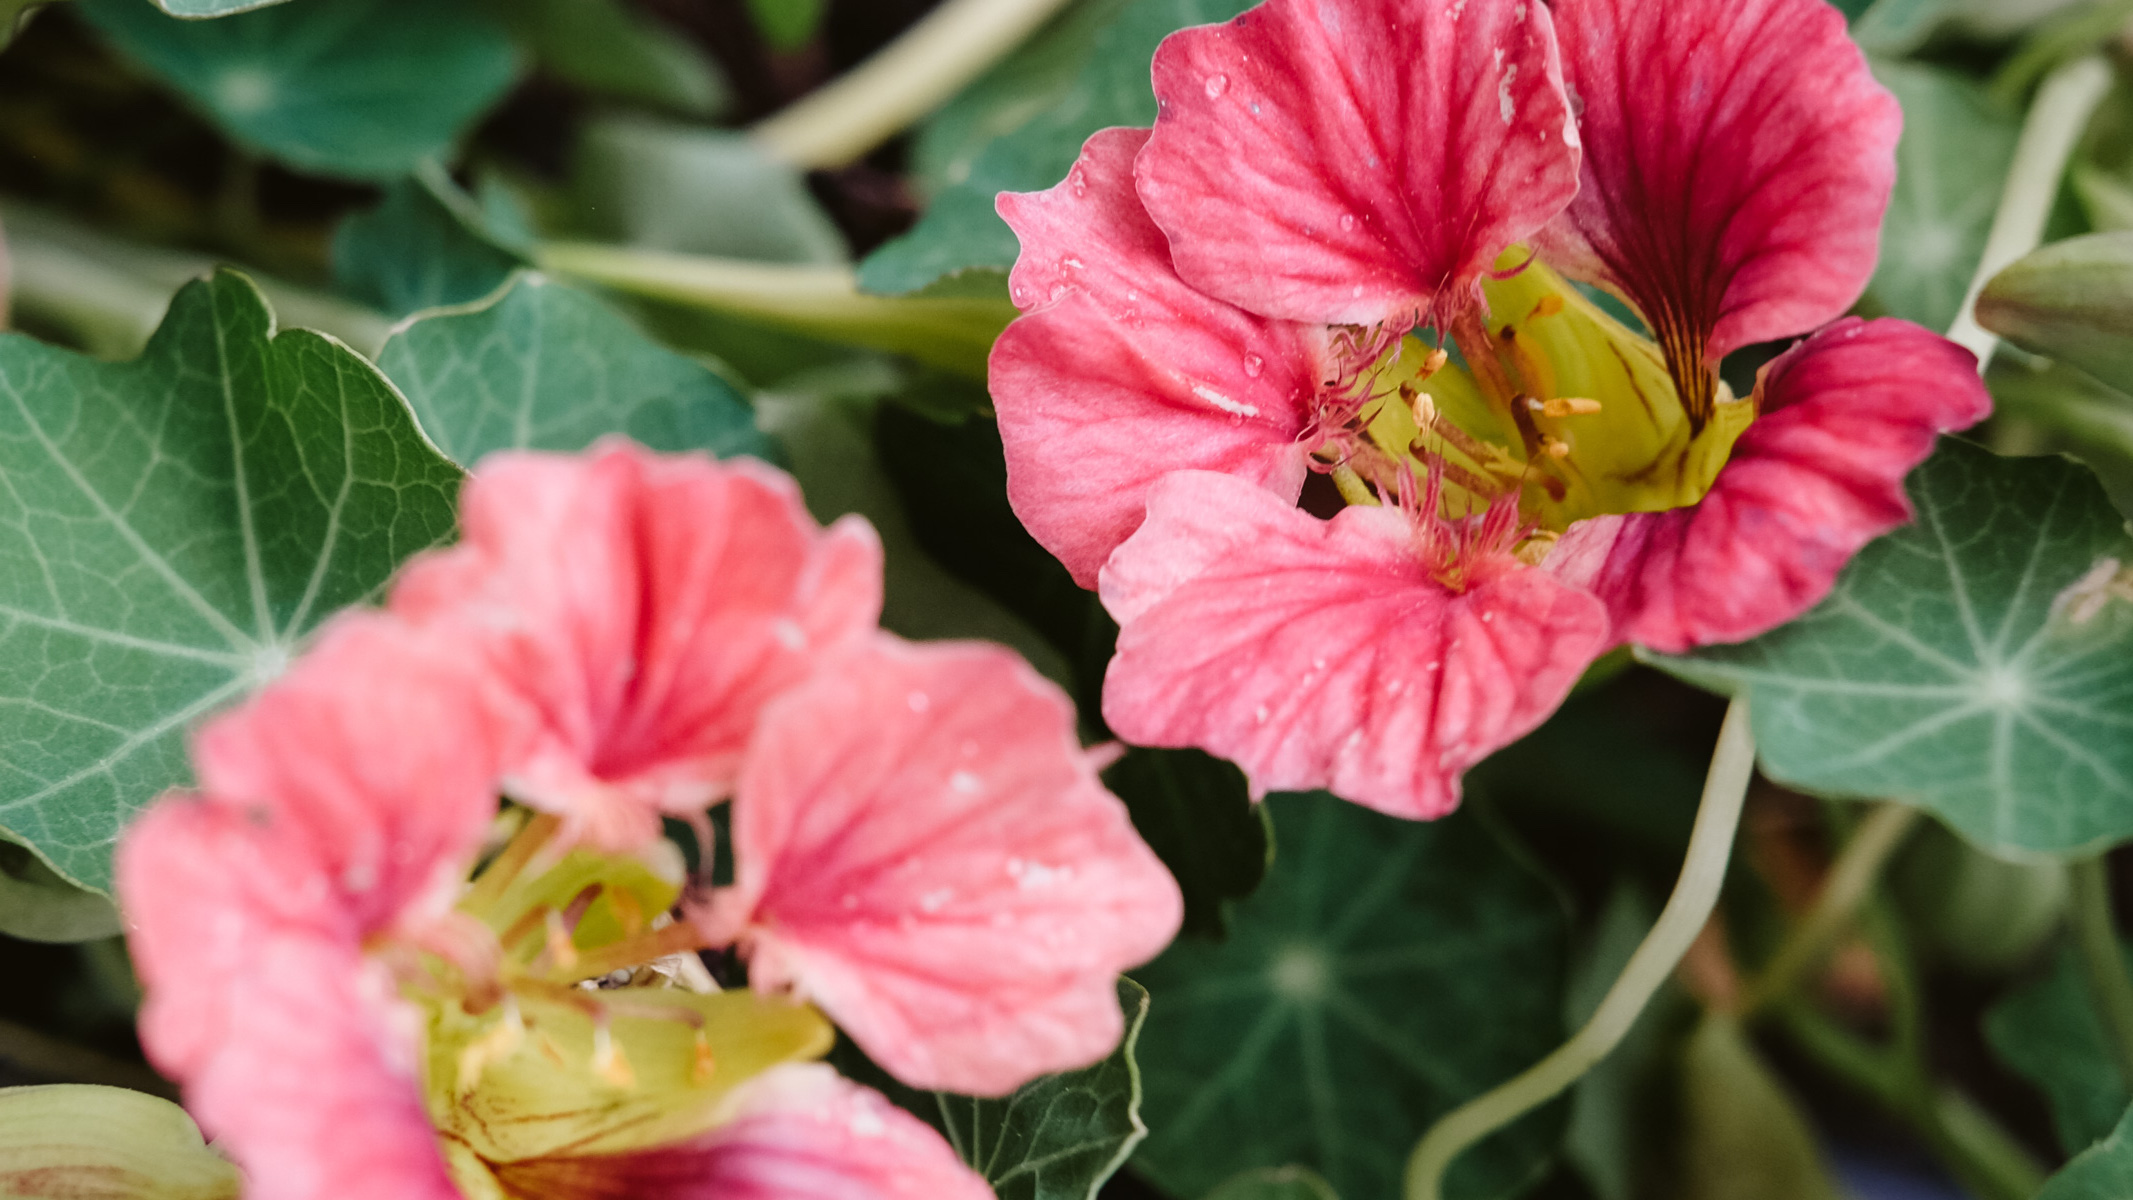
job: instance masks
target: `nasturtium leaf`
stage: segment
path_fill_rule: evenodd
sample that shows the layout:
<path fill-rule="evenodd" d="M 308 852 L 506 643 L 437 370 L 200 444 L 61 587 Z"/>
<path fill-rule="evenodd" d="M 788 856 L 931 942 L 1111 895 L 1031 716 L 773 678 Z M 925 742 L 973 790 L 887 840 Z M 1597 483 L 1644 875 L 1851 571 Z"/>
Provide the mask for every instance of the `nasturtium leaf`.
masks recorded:
<path fill-rule="evenodd" d="M 2019 132 L 2019 119 L 1996 105 L 1979 86 L 1953 71 L 1911 63 L 1876 62 L 1875 76 L 1895 94 L 1905 112 L 1896 186 L 1883 228 L 1883 252 L 1869 292 L 1872 303 L 1885 312 L 1938 330 L 1956 319 L 1982 254 Z"/>
<path fill-rule="evenodd" d="M 2066 363 L 2041 358 L 2013 346 L 2001 346 L 1986 374 L 1998 417 L 2020 421 L 2025 430 L 2042 438 L 2041 450 L 2069 453 L 2091 468 L 2122 513 L 2133 514 L 2133 397 Z"/>
<path fill-rule="evenodd" d="M 1274 848 L 1266 810 L 1251 801 L 1246 779 L 1236 766 L 1198 751 L 1134 748 L 1104 774 L 1105 784 L 1126 803 L 1136 828 L 1177 879 L 1185 896 L 1184 933 L 1218 939 L 1226 934 L 1229 906 L 1257 889 L 1270 865 Z"/>
<path fill-rule="evenodd" d="M 1864 549 L 1840 576 L 1831 595 L 1807 616 L 1753 641 L 1654 662 L 1694 683 L 1749 697 L 1763 769 L 1787 785 L 1822 793 L 1891 799 L 1924 807 L 1982 846 L 2002 851 L 2073 852 L 2133 835 L 2133 604 L 2115 597 L 2117 562 L 2131 561 L 2123 521 L 2089 471 L 2064 458 L 2005 459 L 1949 439 L 1907 484 L 1918 519 Z"/>
<path fill-rule="evenodd" d="M 1877 0 L 1860 13 L 1852 25 L 1852 36 L 1864 47 L 1877 54 L 1902 55 L 1917 49 L 1933 34 L 1956 6 L 1955 0 Z"/>
<path fill-rule="evenodd" d="M 54 1200 L 77 1197 L 98 1200 L 237 1200 L 243 1182 L 235 1166 L 208 1146 L 184 1110 L 170 1101 L 122 1088 L 86 1085 L 56 1085 L 0 1089 L 0 1195 L 15 1200 Z"/>
<path fill-rule="evenodd" d="M 534 53 L 541 66 L 563 80 L 599 94 L 658 106 L 699 118 L 718 117 L 730 103 L 730 89 L 720 69 L 681 34 L 634 10 L 622 0 L 492 0 L 492 5 Z"/>
<path fill-rule="evenodd" d="M 2062 1149 L 2074 1155 L 2109 1134 L 2132 1100 L 2096 1011 L 2075 947 L 2062 947 L 2048 975 L 2024 984 L 2000 1000 L 1986 1015 L 1983 1026 L 1988 1043 L 2004 1064 L 2036 1086 L 2047 1098 Z M 2133 971 L 2133 957 L 2129 957 L 2126 968 Z"/>
<path fill-rule="evenodd" d="M 1224 21 L 1252 6 L 1253 0 L 1133 0 L 1092 44 L 1088 59 L 1072 84 L 1021 126 L 995 140 L 971 160 L 966 177 L 938 193 L 916 228 L 877 251 L 861 265 L 860 284 L 867 291 L 895 295 L 921 290 L 941 279 L 974 268 L 1005 270 L 1013 265 L 1019 248 L 1016 237 L 994 211 L 994 198 L 1001 190 L 1028 191 L 1052 187 L 1064 178 L 1088 136 L 1107 126 L 1151 126 L 1157 113 L 1148 67 L 1160 40 L 1181 27 Z"/>
<path fill-rule="evenodd" d="M 24 940 L 54 943 L 81 942 L 116 936 L 121 930 L 117 909 L 105 895 L 79 888 L 57 875 L 25 846 L 0 839 L 0 934 Z"/>
<path fill-rule="evenodd" d="M 773 459 L 772 443 L 755 427 L 753 410 L 732 384 L 705 365 L 660 346 L 597 298 L 529 272 L 518 276 L 502 292 L 475 305 L 426 313 L 399 328 L 378 356 L 379 367 L 397 384 L 440 449 L 455 461 L 470 466 L 489 453 L 502 449 L 580 450 L 606 434 L 624 434 L 653 449 L 671 452 L 705 449 L 721 457 L 744 454 Z"/>
<path fill-rule="evenodd" d="M 1264 1168 L 1240 1173 L 1205 1195 L 1204 1200 L 1340 1200 L 1331 1186 L 1320 1176 L 1305 1167 L 1289 1166 L 1277 1168 Z"/>
<path fill-rule="evenodd" d="M 162 790 L 188 780 L 184 737 L 193 723 L 281 671 L 306 634 L 340 607 L 374 596 L 406 557 L 451 537 L 460 472 L 435 451 L 389 382 L 343 344 L 302 329 L 276 334 L 265 300 L 245 277 L 225 272 L 183 288 L 141 358 L 104 363 L 15 334 L 0 343 L 0 644 L 0 824 L 70 880 L 98 890 L 109 887 L 111 843 L 128 817 Z"/>
<path fill-rule="evenodd" d="M 1985 853 L 1936 822 L 1928 822 L 1908 838 L 1887 872 L 1887 888 L 1915 945 L 1936 960 L 1979 975 L 2003 976 L 2020 968 L 2063 927 L 2070 887 L 2064 865 L 2053 859 L 2008 860 Z"/>
<path fill-rule="evenodd" d="M 877 1090 L 944 1133 L 964 1161 L 987 1178 L 1000 1200 L 1093 1200 L 1147 1132 L 1140 1115 L 1142 1088 L 1135 1050 L 1150 1004 L 1146 989 L 1123 977 L 1116 988 L 1126 1022 L 1121 1042 L 1108 1057 L 1088 1068 L 1035 1079 L 1005 1098 L 983 1098 L 918 1090 L 898 1082 L 845 1039 L 831 1052 L 830 1061 L 844 1074 Z"/>
<path fill-rule="evenodd" d="M 2031 351 L 2075 366 L 2120 390 L 2133 389 L 2133 232 L 2116 232 L 2069 239 L 2042 248 L 2005 269 L 1990 282 L 1977 303 L 1979 323 Z"/>
<path fill-rule="evenodd" d="M 2133 1110 L 2128 1110 L 2105 1139 L 2083 1151 L 2048 1181 L 2036 1200 L 2120 1200 L 2133 1193 Z"/>
<path fill-rule="evenodd" d="M 1127 1020 L 1124 1038 L 1113 1054 L 1090 1068 L 1041 1078 L 998 1100 L 936 1094 L 941 1127 L 964 1160 L 986 1177 L 999 1200 L 1091 1200 L 1148 1133 L 1140 1114 L 1142 1088 L 1135 1048 L 1149 1010 L 1149 993 L 1137 983 L 1121 978 L 1118 991 Z"/>
<path fill-rule="evenodd" d="M 1229 938 L 1219 943 L 1186 938 L 1136 973 L 1153 997 L 1140 1051 L 1150 1135 L 1135 1158 L 1136 1169 L 1173 1195 L 1199 1196 L 1244 1168 L 1301 1164 L 1316 1170 L 1344 1197 L 1397 1196 L 1408 1151 L 1433 1120 L 1538 1061 L 1564 1037 L 1565 914 L 1550 888 L 1500 845 L 1471 811 L 1432 823 L 1403 822 L 1321 794 L 1268 799 L 1280 849 L 1263 885 L 1233 909 Z M 1564 1108 L 1557 1104 L 1483 1143 L 1454 1163 L 1447 1194 L 1456 1198 L 1512 1196 L 1529 1184 L 1558 1148 Z"/>
<path fill-rule="evenodd" d="M 494 293 L 526 260 L 489 231 L 475 202 L 436 170 L 425 170 L 387 185 L 382 204 L 344 219 L 332 246 L 335 282 L 349 296 L 394 316 L 405 316 L 425 309 L 476 302 Z"/>
<path fill-rule="evenodd" d="M 195 103 L 239 143 L 300 170 L 352 178 L 392 178 L 449 149 L 460 133 L 504 94 L 519 73 L 519 53 L 502 25 L 472 0 L 332 0 L 288 4 L 213 21 L 175 21 L 139 0 L 79 0 L 79 10 L 113 45 Z"/>

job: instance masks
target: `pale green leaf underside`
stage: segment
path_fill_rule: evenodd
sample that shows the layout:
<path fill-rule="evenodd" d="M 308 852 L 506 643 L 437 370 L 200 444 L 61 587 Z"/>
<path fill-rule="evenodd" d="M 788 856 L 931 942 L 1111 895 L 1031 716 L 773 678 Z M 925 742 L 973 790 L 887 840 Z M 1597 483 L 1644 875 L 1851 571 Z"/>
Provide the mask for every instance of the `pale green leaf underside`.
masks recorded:
<path fill-rule="evenodd" d="M 988 1180 L 1000 1200 L 1095 1200 L 1097 1193 L 1148 1132 L 1140 1117 L 1142 1091 L 1135 1047 L 1149 1009 L 1149 993 L 1138 984 L 1122 978 L 1118 990 L 1126 1015 L 1126 1030 L 1118 1050 L 1094 1067 L 1039 1079 L 1003 1099 L 984 1099 L 936 1093 L 941 1126 L 961 1157 Z"/>
<path fill-rule="evenodd" d="M 2069 852 L 2133 837 L 2133 604 L 2110 600 L 2079 624 L 2054 611 L 2055 599 L 2106 557 L 2129 559 L 2122 521 L 2089 471 L 2062 458 L 2006 459 L 1952 440 L 1909 480 L 1917 521 L 1865 548 L 1844 572 L 1830 597 L 1804 618 L 1749 643 L 1658 661 L 1664 668 L 1720 691 L 1748 690 L 1763 766 L 1775 779 L 1812 791 L 1898 800 L 1926 807 L 1980 845 L 1999 850 Z"/>
<path fill-rule="evenodd" d="M 401 388 L 436 444 L 456 462 L 471 465 L 487 454 L 508 448 L 577 452 L 606 434 L 622 433 L 655 450 L 772 457 L 771 442 L 755 426 L 753 410 L 731 384 L 707 367 L 656 344 L 598 298 L 531 273 L 518 275 L 501 293 L 475 305 L 422 315 L 398 330 L 379 354 L 379 367 Z"/>
<path fill-rule="evenodd" d="M 175 16 L 190 18 L 218 17 L 231 15 L 286 2 L 286 0 L 155 0 L 158 7 Z"/>
<path fill-rule="evenodd" d="M 1261 888 L 1236 906 L 1226 942 L 1182 941 L 1136 974 L 1152 993 L 1152 1008 L 1140 1052 L 1150 1133 L 1135 1166 L 1172 1195 L 1199 1196 L 1246 1168 L 1302 1164 L 1319 1172 L 1342 1197 L 1397 1196 L 1406 1154 L 1430 1121 L 1536 1062 L 1561 1040 L 1565 942 L 1563 914 L 1547 887 L 1505 852 L 1470 813 L 1433 823 L 1402 822 L 1320 795 L 1269 800 L 1280 850 Z M 1449 1181 L 1453 1198 L 1513 1195 L 1552 1156 L 1559 1140 L 1561 1109 L 1551 1109 L 1462 1157 Z"/>
<path fill-rule="evenodd" d="M 1971 277 L 1979 263 L 2019 132 L 2019 120 L 1992 103 L 1982 88 L 1956 72 L 1907 62 L 1876 62 L 1874 74 L 1900 100 L 1905 118 L 1895 188 L 1883 228 L 1883 253 L 1870 288 L 1870 300 L 1884 312 L 1936 329 L 1946 328 L 1960 312 Z"/>
<path fill-rule="evenodd" d="M 2119 1200 L 2133 1193 L 2133 1111 L 2129 1111 L 2106 1139 L 2083 1152 L 2051 1179 L 2036 1200 Z"/>
<path fill-rule="evenodd" d="M 374 595 L 406 556 L 450 537 L 459 472 L 430 446 L 391 384 L 343 344 L 304 330 L 273 335 L 266 303 L 248 280 L 229 271 L 185 287 L 140 360 L 106 364 L 14 334 L 0 338 L 0 824 L 71 880 L 101 890 L 110 886 L 110 848 L 124 820 L 161 791 L 188 780 L 184 734 L 200 719 L 282 668 L 304 635 L 338 608 Z"/>

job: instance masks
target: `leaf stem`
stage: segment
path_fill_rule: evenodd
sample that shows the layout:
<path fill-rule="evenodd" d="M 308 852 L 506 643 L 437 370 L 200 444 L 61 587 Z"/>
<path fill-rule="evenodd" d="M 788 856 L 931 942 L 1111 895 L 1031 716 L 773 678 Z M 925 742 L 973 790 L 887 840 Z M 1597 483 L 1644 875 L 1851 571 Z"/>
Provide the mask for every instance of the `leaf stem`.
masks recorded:
<path fill-rule="evenodd" d="M 2103 854 L 2075 860 L 2068 865 L 2071 888 L 2070 918 L 2075 945 L 2091 1002 L 2096 1010 L 2119 1071 L 2129 1089 L 2133 1089 L 2133 978 L 2129 978 L 2113 919 L 2111 887 Z"/>
<path fill-rule="evenodd" d="M 1445 1116 L 1419 1141 L 1407 1165 L 1406 1200 L 1440 1200 L 1444 1174 L 1462 1151 L 1568 1088 L 1616 1047 L 1708 922 L 1725 877 L 1756 757 L 1746 697 L 1736 697 L 1730 705 L 1711 763 L 1703 797 L 1677 885 L 1659 919 L 1587 1023 L 1571 1039 L 1532 1068 Z"/>
<path fill-rule="evenodd" d="M 833 168 L 849 164 L 947 100 L 1023 41 L 1069 0 L 948 0 L 891 44 L 858 67 L 755 126 L 754 137 L 774 157 L 805 168 Z"/>
<path fill-rule="evenodd" d="M 1858 828 L 1834 864 L 1820 893 L 1806 917 L 1790 932 L 1759 977 L 1751 985 L 1741 1010 L 1744 1019 L 1783 995 L 1789 995 L 1822 960 L 1851 925 L 1884 866 L 1914 828 L 1920 816 L 1919 810 L 1900 804 L 1878 804 Z"/>
<path fill-rule="evenodd" d="M 2025 122 L 1985 250 L 1949 338 L 1978 355 L 1981 370 L 1990 362 L 2000 339 L 1975 321 L 1975 302 L 1993 276 L 2040 245 L 2068 163 L 2080 137 L 2113 83 L 2112 71 L 2104 59 L 2093 54 L 2059 67 L 2046 78 Z"/>

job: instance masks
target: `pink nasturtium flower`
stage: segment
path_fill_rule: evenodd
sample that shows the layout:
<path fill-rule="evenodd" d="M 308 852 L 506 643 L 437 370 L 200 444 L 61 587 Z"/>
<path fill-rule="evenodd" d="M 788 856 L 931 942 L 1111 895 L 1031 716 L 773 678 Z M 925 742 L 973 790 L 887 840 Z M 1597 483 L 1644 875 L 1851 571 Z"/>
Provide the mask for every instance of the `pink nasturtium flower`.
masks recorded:
<path fill-rule="evenodd" d="M 1942 432 L 1970 426 L 1990 409 L 1968 353 L 1907 322 L 1839 320 L 1872 275 L 1901 116 L 1824 0 L 1270 0 L 1229 23 L 1180 31 L 1156 55 L 1156 128 L 1099 132 L 1059 188 L 999 199 L 1023 246 L 1010 285 L 1023 314 L 994 349 L 992 379 L 1017 514 L 1121 622 L 1104 715 L 1128 742 L 1199 746 L 1239 762 L 1259 791 L 1323 788 L 1392 814 L 1428 819 L 1456 806 L 1462 771 L 1545 720 L 1596 656 L 1626 641 L 1669 652 L 1755 636 L 1817 603 L 1853 552 L 1911 516 L 1901 483 Z M 1734 349 L 1806 334 L 1738 398 L 1719 380 L 1718 362 Z M 1616 321 L 1568 279 L 1604 288 L 1641 315 L 1650 336 Z M 1313 471 L 1335 484 L 1297 506 Z"/>
<path fill-rule="evenodd" d="M 196 738 L 197 793 L 164 797 L 127 833 L 119 852 L 119 890 L 146 994 L 141 1040 L 266 1200 L 702 1197 L 706 1200 L 978 1200 L 991 1192 L 931 1128 L 820 1064 L 837 1022 L 884 1067 L 913 1085 L 991 1094 L 1103 1057 L 1121 1036 L 1114 975 L 1156 954 L 1178 928 L 1181 898 L 1076 739 L 1070 702 L 1005 650 L 972 644 L 908 645 L 872 628 L 881 586 L 878 550 L 864 525 L 814 526 L 789 480 L 761 465 L 656 456 L 619 444 L 584 457 L 503 455 L 483 465 L 466 487 L 468 542 L 414 564 L 388 611 L 342 616 L 288 674 Z M 690 878 L 656 821 L 730 796 L 736 881 L 722 890 Z M 694 952 L 729 945 L 750 962 L 751 990 L 719 991 Z M 528 807 L 498 815 L 498 794 L 526 786 Z"/>

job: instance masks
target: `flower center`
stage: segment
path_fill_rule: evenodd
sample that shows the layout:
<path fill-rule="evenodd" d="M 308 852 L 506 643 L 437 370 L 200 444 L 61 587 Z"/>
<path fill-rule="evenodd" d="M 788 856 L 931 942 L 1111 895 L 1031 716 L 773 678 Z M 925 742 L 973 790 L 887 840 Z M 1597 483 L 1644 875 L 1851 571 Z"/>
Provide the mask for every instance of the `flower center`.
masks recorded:
<path fill-rule="evenodd" d="M 684 891 L 685 871 L 677 847 L 662 841 L 649 857 L 557 849 L 555 817 L 528 818 L 461 895 L 450 945 L 431 939 L 420 968 L 403 972 L 403 991 L 426 1016 L 423 1067 L 427 1105 L 455 1177 L 470 1197 L 495 1193 L 491 1168 L 565 1153 L 620 1153 L 689 1137 L 707 1127 L 734 1086 L 781 1062 L 820 1057 L 834 1037 L 826 1021 L 811 1008 L 739 989 L 721 992 L 695 953 L 704 943 L 693 923 L 669 916 Z"/>
<path fill-rule="evenodd" d="M 1490 316 L 1474 315 L 1448 330 L 1462 356 L 1453 362 L 1411 334 L 1372 366 L 1349 436 L 1330 442 L 1336 480 L 1351 503 L 1390 498 L 1404 489 L 1440 498 L 1434 515 L 1449 521 L 1475 518 L 1512 499 L 1523 524 L 1519 555 L 1538 562 L 1556 536 L 1576 521 L 1609 514 L 1662 511 L 1693 504 L 1707 492 L 1738 438 L 1755 417 L 1754 401 L 1736 399 L 1719 383 L 1702 420 L 1685 404 L 1660 347 L 1617 321 L 1560 276 L 1515 246 L 1498 264 L 1511 275 L 1483 283 Z"/>

